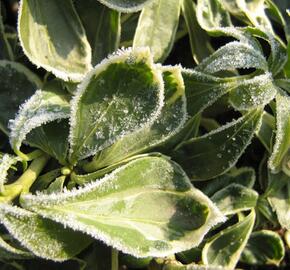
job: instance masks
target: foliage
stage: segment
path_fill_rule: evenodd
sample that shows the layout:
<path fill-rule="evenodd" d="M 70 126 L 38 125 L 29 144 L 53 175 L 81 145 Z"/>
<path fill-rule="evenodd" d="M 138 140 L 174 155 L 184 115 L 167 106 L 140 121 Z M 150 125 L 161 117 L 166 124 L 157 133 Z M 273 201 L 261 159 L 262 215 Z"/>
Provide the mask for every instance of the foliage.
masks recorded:
<path fill-rule="evenodd" d="M 0 5 L 0 251 L 1 269 L 52 269 L 108 270 L 125 269 L 174 270 L 250 268 L 269 265 L 289 267 L 290 192 L 290 4 L 285 0 L 85 0 L 1 0 Z"/>

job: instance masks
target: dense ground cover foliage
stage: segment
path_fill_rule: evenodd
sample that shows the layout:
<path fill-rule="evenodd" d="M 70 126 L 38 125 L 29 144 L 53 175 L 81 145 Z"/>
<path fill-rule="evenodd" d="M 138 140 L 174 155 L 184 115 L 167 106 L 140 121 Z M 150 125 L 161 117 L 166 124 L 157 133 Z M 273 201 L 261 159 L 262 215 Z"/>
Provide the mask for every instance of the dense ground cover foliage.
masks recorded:
<path fill-rule="evenodd" d="M 88 270 L 147 269 L 151 270 L 282 269 L 289 267 L 290 221 L 290 2 L 285 0 L 22 0 L 1 0 L 0 13 L 0 269 L 77 269 Z"/>

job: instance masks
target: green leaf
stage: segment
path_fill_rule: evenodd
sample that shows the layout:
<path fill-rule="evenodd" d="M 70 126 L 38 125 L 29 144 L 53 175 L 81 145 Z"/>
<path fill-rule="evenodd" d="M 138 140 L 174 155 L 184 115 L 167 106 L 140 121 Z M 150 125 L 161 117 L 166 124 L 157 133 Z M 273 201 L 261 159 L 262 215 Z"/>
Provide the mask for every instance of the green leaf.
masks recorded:
<path fill-rule="evenodd" d="M 134 48 L 148 46 L 150 49 L 155 61 L 163 62 L 166 58 L 172 49 L 179 20 L 180 10 L 180 0 L 155 0 L 149 5 L 143 8 L 139 19 L 134 38 L 133 45 Z"/>
<path fill-rule="evenodd" d="M 273 209 L 276 213 L 279 222 L 282 227 L 288 230 L 290 230 L 290 185 L 289 176 L 283 173 L 275 174 L 275 175 L 270 173 L 269 176 L 270 183 L 271 183 L 277 186 L 276 188 L 273 188 L 268 196 L 268 200 Z"/>
<path fill-rule="evenodd" d="M 0 156 L 0 192 L 4 191 L 3 186 L 7 181 L 8 171 L 11 167 L 12 166 L 16 164 L 18 162 L 22 160 L 18 157 L 7 154 L 2 155 L 4 156 Z"/>
<path fill-rule="evenodd" d="M 196 13 L 197 19 L 201 27 L 205 30 L 214 34 L 215 30 L 224 27 L 228 27 L 232 25 L 231 21 L 230 16 L 226 10 L 225 11 L 221 4 L 218 0 L 198 0 L 197 2 Z"/>
<path fill-rule="evenodd" d="M 85 32 L 78 16 L 75 11 L 71 0 L 65 0 L 61 1 L 55 0 L 46 1 L 32 0 L 21 0 L 18 23 L 18 29 L 20 41 L 23 49 L 30 61 L 36 65 L 44 68 L 58 77 L 64 80 L 80 81 L 91 68 L 91 49 L 86 37 Z"/>
<path fill-rule="evenodd" d="M 33 129 L 27 134 L 26 141 L 29 145 L 40 149 L 56 159 L 63 165 L 68 165 L 67 158 L 68 150 L 69 146 L 68 142 L 69 128 L 68 119 L 60 119 L 50 122 L 46 124 L 43 124 L 39 127 Z"/>
<path fill-rule="evenodd" d="M 57 81 L 51 81 L 44 86 L 42 90 L 37 90 L 35 94 L 30 97 L 20 108 L 18 114 L 15 119 L 10 121 L 9 125 L 10 131 L 10 143 L 15 152 L 18 153 L 21 145 L 30 131 L 46 123 L 65 118 L 68 118 L 70 114 L 69 101 L 69 95 L 61 87 L 61 83 Z"/>
<path fill-rule="evenodd" d="M 270 154 L 271 152 L 272 146 L 272 142 L 273 132 L 275 128 L 275 118 L 270 114 L 265 111 L 263 112 L 261 128 L 256 132 L 256 134 L 259 139 Z"/>
<path fill-rule="evenodd" d="M 202 259 L 204 264 L 212 266 L 221 266 L 225 267 L 229 269 L 234 269 L 236 265 L 240 258 L 241 254 L 245 247 L 247 243 L 253 228 L 255 221 L 255 212 L 251 211 L 249 215 L 241 221 L 227 228 L 220 232 L 211 239 L 204 247 L 202 253 Z"/>
<path fill-rule="evenodd" d="M 146 126 L 135 132 L 127 135 L 120 139 L 115 143 L 98 154 L 94 159 L 90 166 L 85 167 L 86 170 L 91 171 L 113 164 L 134 155 L 144 152 L 148 152 L 153 148 L 164 144 L 180 131 L 184 125 L 187 117 L 186 108 L 185 90 L 180 68 L 178 67 L 162 67 L 165 96 L 165 103 L 159 115 L 152 125 Z"/>
<path fill-rule="evenodd" d="M 79 189 L 51 195 L 25 195 L 22 202 L 23 206 L 36 212 L 43 216 L 61 223 L 68 227 L 84 232 L 119 250 L 137 257 L 164 256 L 188 249 L 198 245 L 209 229 L 219 222 L 223 221 L 223 216 L 205 195 L 193 187 L 185 174 L 178 165 L 166 159 L 157 157 L 148 157 L 135 160 L 121 167 L 97 182 L 93 182 Z"/>
<path fill-rule="evenodd" d="M 228 80 L 223 78 L 219 78 L 211 75 L 206 74 L 192 70 L 187 69 L 183 69 L 182 74 L 184 82 L 187 102 L 187 111 L 192 117 L 201 112 L 206 108 L 213 104 L 215 101 L 228 92 L 235 86 Z"/>
<path fill-rule="evenodd" d="M 60 224 L 54 222 L 43 218 L 36 214 L 18 207 L 5 204 L 0 204 L 0 221 L 6 228 L 12 237 L 19 241 L 22 246 L 26 248 L 34 254 L 39 257 L 56 261 L 63 261 L 73 257 L 86 247 L 92 241 L 89 237 L 83 234 L 64 227 Z"/>
<path fill-rule="evenodd" d="M 4 240 L 2 235 L 0 235 L 0 260 L 3 259 L 8 260 L 21 259 L 30 258 L 34 256 L 27 251 L 26 251 L 17 247 L 12 246 L 11 244 Z"/>
<path fill-rule="evenodd" d="M 258 75 L 250 79 L 247 79 L 243 81 L 238 82 L 238 86 L 230 92 L 230 98 L 229 103 L 237 110 L 248 110 L 253 109 L 259 106 L 264 106 L 269 103 L 273 99 L 274 99 L 277 93 L 277 87 L 273 83 L 273 79 L 271 73 L 266 72 L 266 73 L 262 75 Z"/>
<path fill-rule="evenodd" d="M 88 40 L 92 49 L 92 64 L 94 65 L 100 62 L 111 53 L 117 50 L 119 44 L 121 27 L 120 22 L 120 13 L 117 12 L 99 3 L 95 0 L 78 0 L 74 2 L 77 11 L 79 15 L 85 29 Z"/>
<path fill-rule="evenodd" d="M 153 0 L 129 0 L 131 1 L 125 0 L 98 0 L 98 1 L 112 9 L 114 9 L 121 12 L 135 12 L 141 9 L 148 3 Z"/>
<path fill-rule="evenodd" d="M 218 266 L 208 266 L 192 263 L 193 264 L 183 265 L 182 264 L 175 262 L 169 262 L 169 263 L 165 265 L 162 269 L 163 270 L 228 270 L 228 268 L 226 268 Z"/>
<path fill-rule="evenodd" d="M 13 118 L 17 112 L 20 105 L 36 91 L 36 89 L 41 87 L 41 82 L 38 77 L 29 70 L 24 66 L 18 63 L 1 60 L 0 63 L 0 83 L 1 87 L 0 96 L 0 129 L 8 135 L 8 121 Z"/>
<path fill-rule="evenodd" d="M 207 196 L 211 196 L 215 193 L 231 184 L 236 184 L 241 185 L 248 188 L 253 188 L 256 178 L 255 174 L 255 170 L 253 168 L 245 167 L 241 167 L 243 168 L 236 169 L 232 169 L 229 173 L 221 175 L 214 179 L 208 182 L 206 186 L 202 188 L 203 194 L 204 192 Z"/>
<path fill-rule="evenodd" d="M 255 0 L 248 2 L 250 1 L 242 0 L 236 0 L 237 5 L 239 8 L 251 23 L 254 27 L 261 28 L 265 31 L 274 33 L 273 32 L 272 26 L 271 22 L 265 12 L 265 0 Z"/>
<path fill-rule="evenodd" d="M 196 14 L 196 7 L 195 3 L 191 0 L 182 0 L 182 10 L 184 18 L 185 19 L 188 30 L 190 40 L 191 52 L 194 59 L 196 63 L 197 63 L 201 62 L 204 58 L 208 57 L 214 50 L 211 45 L 207 34 L 199 25 L 197 21 Z M 201 47 L 200 44 L 204 44 Z"/>
<path fill-rule="evenodd" d="M 269 70 L 268 69 L 268 65 L 266 60 L 261 51 L 262 50 L 257 50 L 257 48 L 248 43 L 243 42 L 239 41 L 230 42 L 223 46 L 201 62 L 196 68 L 196 70 L 202 72 L 212 74 L 221 71 L 230 70 L 232 71 L 238 68 L 246 69 L 253 68 L 265 71 Z"/>
<path fill-rule="evenodd" d="M 71 105 L 72 110 L 70 121 L 70 162 L 74 163 L 78 160 L 91 156 L 109 146 L 125 135 L 152 123 L 159 115 L 163 104 L 164 92 L 162 76 L 160 70 L 155 67 L 152 61 L 149 50 L 145 48 L 141 48 L 136 50 L 130 50 L 122 51 L 99 64 L 87 75 L 85 80 L 80 84 L 76 94 L 73 99 Z"/>
<path fill-rule="evenodd" d="M 262 231 L 253 232 L 250 237 L 248 242 L 243 252 L 241 257 L 241 261 L 247 264 L 256 265 L 276 265 L 278 266 L 283 259 L 285 255 L 285 251 L 284 244 L 278 233 L 268 230 L 260 230 Z"/>
<path fill-rule="evenodd" d="M 253 209 L 256 205 L 258 197 L 258 193 L 252 189 L 246 187 L 239 184 L 233 183 L 215 193 L 211 198 L 211 199 L 216 205 L 224 215 L 231 215 L 239 212 Z"/>
<path fill-rule="evenodd" d="M 269 168 L 274 172 L 281 170 L 283 159 L 290 156 L 290 97 L 286 94 L 278 93 L 276 97 L 276 126 L 277 124 L 275 141 L 273 151 L 268 164 Z"/>
<path fill-rule="evenodd" d="M 206 180 L 222 174 L 234 166 L 250 142 L 256 130 L 259 128 L 263 109 L 257 109 L 247 113 L 242 117 L 221 127 L 209 133 L 197 138 L 193 138 L 180 144 L 175 154 L 177 159 L 187 171 L 189 173 L 192 180 Z"/>

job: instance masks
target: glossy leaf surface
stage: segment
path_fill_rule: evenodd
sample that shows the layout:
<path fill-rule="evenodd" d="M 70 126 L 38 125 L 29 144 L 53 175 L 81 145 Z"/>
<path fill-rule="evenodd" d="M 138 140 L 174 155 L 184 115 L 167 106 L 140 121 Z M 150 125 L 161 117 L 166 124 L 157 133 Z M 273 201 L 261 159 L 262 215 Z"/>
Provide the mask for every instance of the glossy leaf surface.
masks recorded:
<path fill-rule="evenodd" d="M 48 1 L 42 0 L 22 0 L 20 6 L 19 23 L 18 31 L 22 47 L 26 55 L 36 66 L 45 68 L 48 71 L 53 73 L 58 77 L 64 80 L 80 81 L 91 68 L 91 49 L 86 37 L 85 32 L 78 16 L 75 11 L 71 0 L 62 0 L 64 1 L 52 0 Z"/>

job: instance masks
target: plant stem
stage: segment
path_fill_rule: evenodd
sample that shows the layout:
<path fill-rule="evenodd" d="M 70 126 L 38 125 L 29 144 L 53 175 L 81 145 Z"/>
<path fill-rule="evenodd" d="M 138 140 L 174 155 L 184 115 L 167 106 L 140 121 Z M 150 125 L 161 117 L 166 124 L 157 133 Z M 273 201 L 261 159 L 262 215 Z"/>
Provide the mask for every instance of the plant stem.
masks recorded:
<path fill-rule="evenodd" d="M 117 270 L 119 269 L 118 256 L 118 250 L 117 250 L 113 248 L 112 248 L 111 263 L 111 270 Z"/>
<path fill-rule="evenodd" d="M 6 201 L 4 202 L 10 201 L 17 197 L 21 193 L 27 193 L 34 182 L 45 166 L 49 159 L 49 156 L 45 154 L 39 157 L 32 161 L 32 162 L 26 171 L 13 183 L 5 186 L 5 190 L 2 194 L 2 199 L 0 196 L 0 201 Z"/>

